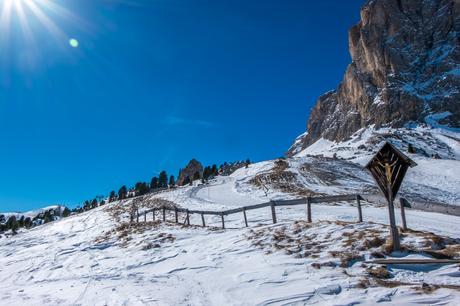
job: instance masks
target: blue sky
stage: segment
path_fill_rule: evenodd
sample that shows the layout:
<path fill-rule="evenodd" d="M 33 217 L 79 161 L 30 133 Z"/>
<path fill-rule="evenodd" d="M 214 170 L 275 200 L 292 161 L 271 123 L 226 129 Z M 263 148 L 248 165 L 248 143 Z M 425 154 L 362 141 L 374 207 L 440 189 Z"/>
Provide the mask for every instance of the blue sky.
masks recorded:
<path fill-rule="evenodd" d="M 38 13 L 24 6 L 22 16 L 13 8 L 8 15 L 0 12 L 0 211 L 21 211 L 56 203 L 74 206 L 97 195 L 116 190 L 123 184 L 131 185 L 140 180 L 148 181 L 162 169 L 174 174 L 193 157 L 207 164 L 250 158 L 256 161 L 282 156 L 297 135 L 304 132 L 309 111 L 319 95 L 336 87 L 350 61 L 347 38 L 348 28 L 359 21 L 359 10 L 363 0 L 298 1 L 180 0 L 49 0 L 52 6 L 37 4 Z M 68 43 L 71 38 L 77 39 L 80 45 L 75 49 Z"/>

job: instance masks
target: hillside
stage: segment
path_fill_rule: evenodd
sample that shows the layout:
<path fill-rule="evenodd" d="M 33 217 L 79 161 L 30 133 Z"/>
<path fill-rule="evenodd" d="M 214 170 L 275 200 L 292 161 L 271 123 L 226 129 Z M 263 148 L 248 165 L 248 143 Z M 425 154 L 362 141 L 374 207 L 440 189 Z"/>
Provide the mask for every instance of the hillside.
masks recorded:
<path fill-rule="evenodd" d="M 59 221 L 46 224 L 10 238 L 0 238 L 1 300 L 10 305 L 22 305 L 29 300 L 42 305 L 71 304 L 128 305 L 283 305 L 291 303 L 307 304 L 311 303 L 334 304 L 340 299 L 341 304 L 372 304 L 385 301 L 396 303 L 451 303 L 460 298 L 458 266 L 454 265 L 423 269 L 417 266 L 389 268 L 384 277 L 378 276 L 382 272 L 376 265 L 363 264 L 363 260 L 385 256 L 385 241 L 388 232 L 386 208 L 364 202 L 364 223 L 355 223 L 358 214 L 352 203 L 318 204 L 313 207 L 313 224 L 305 224 L 305 207 L 300 206 L 278 209 L 279 222 L 273 226 L 269 209 L 262 209 L 248 212 L 249 228 L 245 228 L 241 215 L 231 215 L 226 221 L 226 230 L 219 229 L 220 217 L 207 218 L 207 228 L 200 227 L 200 215 L 191 215 L 191 227 L 172 223 L 152 222 L 152 216 L 148 215 L 147 223 L 129 225 L 129 210 L 134 200 L 141 211 L 169 200 L 184 208 L 218 210 L 263 202 L 269 199 L 299 197 L 295 192 L 261 188 L 252 182 L 255 177 L 278 169 L 281 165 L 276 161 L 266 161 L 240 169 L 231 175 L 218 177 L 206 185 L 187 186 L 155 195 L 112 203 Z M 419 250 L 451 254 L 458 259 L 460 217 L 412 210 L 407 210 L 408 222 L 412 230 L 403 234 L 402 242 L 408 256 L 415 259 L 429 255 Z M 306 180 L 311 188 L 320 193 L 330 190 L 337 193 L 344 192 L 343 180 L 339 178 L 336 185 L 327 187 L 314 179 Z M 300 157 L 286 160 L 292 172 L 299 163 L 312 161 L 312 157 Z M 358 174 L 358 169 L 344 167 L 345 161 L 339 161 L 340 169 Z M 368 175 L 360 171 L 359 179 L 371 187 Z M 352 185 L 354 180 L 347 180 L 348 187 L 359 190 L 361 184 Z M 185 216 L 181 215 L 179 221 L 184 222 Z M 166 219 L 175 220 L 171 214 Z M 157 212 L 156 221 L 161 218 Z"/>

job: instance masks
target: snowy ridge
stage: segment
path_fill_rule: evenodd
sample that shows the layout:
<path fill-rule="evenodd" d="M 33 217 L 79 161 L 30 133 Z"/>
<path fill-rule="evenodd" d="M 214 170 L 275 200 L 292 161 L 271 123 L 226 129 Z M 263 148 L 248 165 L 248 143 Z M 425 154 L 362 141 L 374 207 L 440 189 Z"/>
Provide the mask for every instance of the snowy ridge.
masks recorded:
<path fill-rule="evenodd" d="M 59 209 L 59 210 L 62 214 L 63 210 L 64 212 L 65 206 L 59 205 L 52 205 L 48 206 L 33 210 L 25 212 L 10 212 L 0 213 L 0 215 L 4 215 L 6 219 L 7 218 L 14 215 L 18 219 L 24 216 L 25 218 L 28 217 L 32 218 L 40 214 L 50 210 L 55 210 Z"/>

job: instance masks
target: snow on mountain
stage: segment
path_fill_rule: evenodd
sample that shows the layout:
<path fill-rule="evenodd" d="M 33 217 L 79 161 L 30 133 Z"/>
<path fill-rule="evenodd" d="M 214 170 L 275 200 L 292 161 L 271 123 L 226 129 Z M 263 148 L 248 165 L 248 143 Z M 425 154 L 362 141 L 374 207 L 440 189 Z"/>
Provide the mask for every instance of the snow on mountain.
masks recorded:
<path fill-rule="evenodd" d="M 440 125 L 458 130 L 460 126 L 460 110 L 458 106 L 460 82 L 460 42 L 458 38 L 460 30 L 460 8 L 458 0 L 374 0 L 365 2 L 360 11 L 360 21 L 348 31 L 349 49 L 352 61 L 345 71 L 342 81 L 335 89 L 320 96 L 310 112 L 307 127 L 308 132 L 296 140 L 287 155 L 291 156 L 306 148 L 321 138 L 333 141 L 344 141 L 357 131 L 372 124 L 379 128 L 387 126 L 402 127 L 412 121 L 421 123 L 431 119 L 441 122 Z"/>
<path fill-rule="evenodd" d="M 22 305 L 29 303 L 40 305 L 279 305 L 293 304 L 350 305 L 356 304 L 371 305 L 380 302 L 390 302 L 396 304 L 439 304 L 454 305 L 460 299 L 458 266 L 450 265 L 425 268 L 416 265 L 383 267 L 363 262 L 376 256 L 393 256 L 384 252 L 388 233 L 386 208 L 363 202 L 364 223 L 357 223 L 357 209 L 349 203 L 319 204 L 313 206 L 313 224 L 305 224 L 306 212 L 303 206 L 277 208 L 279 222 L 273 226 L 269 209 L 252 210 L 247 213 L 250 227 L 245 229 L 242 215 L 226 216 L 226 230 L 219 229 L 220 216 L 206 217 L 207 229 L 192 224 L 202 224 L 200 215 L 191 215 L 192 226 L 177 225 L 173 223 L 152 222 L 151 214 L 147 215 L 147 223 L 129 224 L 129 211 L 134 204 L 139 206 L 142 221 L 142 212 L 167 200 L 185 208 L 218 210 L 264 202 L 268 199 L 296 197 L 299 190 L 286 188 L 276 189 L 274 184 L 264 189 L 255 179 L 258 175 L 265 185 L 263 175 L 288 169 L 298 169 L 299 174 L 305 161 L 317 162 L 316 158 L 304 156 L 283 161 L 270 161 L 253 164 L 246 168 L 241 168 L 229 176 L 220 176 L 205 184 L 183 187 L 153 195 L 111 203 L 84 213 L 46 224 L 10 238 L 0 238 L 0 300 L 7 305 Z M 441 256 L 450 252 L 458 258 L 460 217 L 408 209 L 407 214 L 410 231 L 403 233 L 402 244 L 406 251 L 396 256 L 423 257 L 435 253 Z M 316 172 L 317 177 L 306 177 L 303 182 L 311 189 L 319 188 L 323 174 Z M 337 160 L 338 164 L 331 164 L 344 173 L 355 173 L 351 161 Z M 334 180 L 326 175 L 325 181 L 338 182 L 329 189 L 338 194 L 346 190 L 340 176 Z M 362 170 L 356 180 L 371 183 Z M 349 178 L 346 183 L 353 189 L 359 190 L 359 182 L 354 187 Z M 315 193 L 325 193 L 330 190 L 324 186 Z M 183 224 L 185 216 L 180 215 L 178 220 Z M 174 220 L 173 215 L 167 214 L 167 220 Z M 157 212 L 156 221 L 161 218 Z"/>
<path fill-rule="evenodd" d="M 340 167 L 344 162 L 354 164 L 355 168 L 349 179 L 350 183 L 356 182 L 356 177 L 363 177 L 362 168 L 370 159 L 385 141 L 390 141 L 418 164 L 408 172 L 400 193 L 405 197 L 417 202 L 424 202 L 455 205 L 460 205 L 460 146 L 460 134 L 454 130 L 423 125 L 408 126 L 404 128 L 386 128 L 376 129 L 372 126 L 358 131 L 347 140 L 342 142 L 335 142 L 321 138 L 305 149 L 300 151 L 290 159 L 290 163 L 301 163 L 305 160 L 322 158 L 327 160 L 329 166 L 335 164 Z M 369 175 L 365 174 L 360 188 L 350 189 L 349 184 L 345 183 L 340 191 L 353 190 L 363 193 L 376 193 L 377 189 L 373 191 L 367 188 L 369 184 L 374 185 Z M 415 153 L 408 153 L 409 144 L 414 148 Z M 331 193 L 330 184 L 326 184 L 328 191 Z M 341 169 L 334 170 L 340 173 Z"/>
<path fill-rule="evenodd" d="M 0 211 L 0 215 L 4 215 L 7 220 L 9 217 L 14 215 L 18 219 L 22 217 L 26 218 L 28 217 L 33 218 L 38 215 L 47 211 L 52 210 L 59 213 L 60 211 L 61 215 L 65 208 L 65 206 L 59 205 L 52 205 L 48 206 L 37 209 L 24 212 L 7 212 L 1 213 Z"/>

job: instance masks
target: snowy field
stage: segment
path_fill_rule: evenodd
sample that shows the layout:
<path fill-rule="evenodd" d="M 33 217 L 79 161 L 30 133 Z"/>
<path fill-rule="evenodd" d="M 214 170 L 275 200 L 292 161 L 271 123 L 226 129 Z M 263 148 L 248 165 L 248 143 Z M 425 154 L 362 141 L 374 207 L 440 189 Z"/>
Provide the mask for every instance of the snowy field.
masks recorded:
<path fill-rule="evenodd" d="M 427 304 L 458 305 L 460 291 L 448 286 L 460 286 L 460 270 L 458 265 L 439 266 L 424 268 L 415 266 L 405 267 L 388 267 L 392 282 L 405 280 L 403 284 L 394 287 L 390 285 L 366 284 L 366 271 L 378 266 L 364 267 L 360 261 L 341 267 L 340 259 L 330 254 L 347 252 L 351 247 L 344 247 L 341 239 L 349 233 L 368 231 L 384 239 L 389 229 L 382 224 L 387 224 L 386 209 L 364 204 L 363 211 L 365 221 L 374 221 L 357 224 L 357 208 L 349 204 L 313 206 L 313 225 L 309 227 L 303 223 L 295 224 L 294 220 L 305 220 L 305 207 L 277 208 L 279 223 L 272 226 L 269 208 L 247 212 L 250 228 L 244 228 L 242 216 L 233 215 L 227 219 L 228 229 L 206 228 L 149 222 L 122 233 L 112 234 L 118 225 L 108 212 L 117 202 L 106 206 L 23 232 L 12 238 L 1 238 L 0 243 L 0 272 L 1 277 L 0 300 L 6 305 L 152 305 L 343 305 L 387 303 L 414 305 Z M 262 163 L 239 171 L 228 177 L 220 177 L 207 186 L 186 187 L 156 195 L 190 208 L 220 209 L 257 203 L 266 201 L 265 197 L 251 197 L 237 191 L 237 183 L 252 171 L 269 170 L 269 163 Z M 408 210 L 407 217 L 410 229 L 433 232 L 446 237 L 459 238 L 460 218 L 439 214 Z M 313 247 L 301 242 L 313 256 L 296 256 L 290 251 L 271 242 L 279 231 L 294 237 L 285 241 L 305 239 L 322 243 Z M 401 243 L 417 247 L 423 244 L 425 237 L 409 234 Z M 436 290 L 421 290 L 423 282 L 441 287 Z M 200 216 L 192 216 L 192 224 L 201 224 Z M 219 219 L 209 218 L 208 223 L 219 226 Z M 295 227 L 306 226 L 300 238 Z M 363 256 L 369 257 L 370 251 L 363 251 Z"/>

